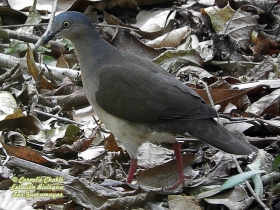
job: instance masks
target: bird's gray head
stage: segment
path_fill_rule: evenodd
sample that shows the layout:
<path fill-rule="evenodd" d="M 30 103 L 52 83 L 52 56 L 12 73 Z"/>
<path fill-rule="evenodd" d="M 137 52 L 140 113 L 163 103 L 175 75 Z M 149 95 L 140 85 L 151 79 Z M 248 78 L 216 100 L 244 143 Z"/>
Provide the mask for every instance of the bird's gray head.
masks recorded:
<path fill-rule="evenodd" d="M 93 26 L 91 22 L 84 14 L 77 12 L 71 11 L 67 11 L 69 12 L 64 12 L 56 16 L 53 23 L 51 30 L 51 32 L 46 38 L 43 43 L 44 44 L 48 43 L 52 38 L 57 37 L 65 38 L 70 39 L 70 40 L 74 38 L 76 39 L 86 31 L 88 31 L 89 28 L 93 28 Z"/>

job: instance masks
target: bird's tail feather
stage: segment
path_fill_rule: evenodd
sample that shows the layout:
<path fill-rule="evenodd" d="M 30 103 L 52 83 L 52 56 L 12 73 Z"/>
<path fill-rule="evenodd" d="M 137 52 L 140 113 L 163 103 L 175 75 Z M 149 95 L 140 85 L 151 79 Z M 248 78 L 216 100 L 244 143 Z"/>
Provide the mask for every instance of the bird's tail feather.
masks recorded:
<path fill-rule="evenodd" d="M 200 120 L 188 121 L 187 124 L 187 132 L 191 135 L 208 143 L 217 148 L 229 153 L 241 155 L 247 155 L 258 150 L 256 147 L 252 145 L 248 142 L 241 139 L 240 139 L 233 134 L 227 130 L 213 119 L 202 119 Z"/>

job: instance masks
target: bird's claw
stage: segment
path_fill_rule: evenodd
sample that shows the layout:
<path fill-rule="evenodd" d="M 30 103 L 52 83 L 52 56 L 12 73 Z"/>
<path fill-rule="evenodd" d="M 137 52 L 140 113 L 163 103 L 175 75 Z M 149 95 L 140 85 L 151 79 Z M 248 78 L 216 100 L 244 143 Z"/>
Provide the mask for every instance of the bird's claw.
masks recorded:
<path fill-rule="evenodd" d="M 177 180 L 179 181 L 177 181 L 172 185 L 164 189 L 168 191 L 175 190 L 182 184 L 183 188 L 185 185 L 185 179 L 190 179 L 191 177 L 187 175 L 183 175 Z"/>

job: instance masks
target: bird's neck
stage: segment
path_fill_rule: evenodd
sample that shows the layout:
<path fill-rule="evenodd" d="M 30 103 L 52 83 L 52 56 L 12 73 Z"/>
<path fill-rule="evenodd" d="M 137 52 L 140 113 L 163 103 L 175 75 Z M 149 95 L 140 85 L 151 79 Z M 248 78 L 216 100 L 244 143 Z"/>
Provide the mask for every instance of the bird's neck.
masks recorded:
<path fill-rule="evenodd" d="M 89 101 L 95 101 L 93 92 L 96 92 L 98 89 L 99 80 L 98 79 L 99 70 L 101 69 L 104 64 L 112 62 L 112 54 L 114 54 L 115 48 L 113 47 L 98 35 L 97 31 L 90 31 L 85 35 L 81 34 L 80 38 L 75 38 L 73 44 L 77 53 L 79 62 L 80 63 L 82 79 L 84 84 L 87 84 L 87 87 L 83 87 L 88 98 L 90 96 Z"/>
<path fill-rule="evenodd" d="M 103 57 L 107 57 L 107 53 L 111 51 L 113 47 L 103 39 L 100 37 L 95 29 L 92 29 L 84 35 L 82 33 L 81 36 L 77 39 L 75 39 L 75 43 L 73 43 L 75 47 L 75 49 L 77 53 L 80 64 L 87 63 L 98 63 L 98 60 L 103 59 L 105 58 Z M 90 46 L 92 47 L 87 47 Z"/>

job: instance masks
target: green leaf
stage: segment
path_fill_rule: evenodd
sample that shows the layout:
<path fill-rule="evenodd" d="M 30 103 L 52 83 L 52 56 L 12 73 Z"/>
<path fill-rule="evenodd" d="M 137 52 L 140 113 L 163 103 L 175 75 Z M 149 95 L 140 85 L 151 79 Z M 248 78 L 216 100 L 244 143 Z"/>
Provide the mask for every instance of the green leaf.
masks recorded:
<path fill-rule="evenodd" d="M 0 91 L 0 121 L 5 120 L 12 119 L 16 119 L 20 117 L 24 117 L 25 115 L 22 111 L 22 110 L 18 108 L 16 101 L 12 94 L 6 91 Z"/>
<path fill-rule="evenodd" d="M 32 7 L 30 7 L 29 12 L 27 19 L 25 23 L 25 25 L 36 25 L 40 23 L 42 19 L 41 20 L 41 16 L 40 14 L 36 9 L 36 7 L 37 1 L 35 0 L 33 3 Z M 19 28 L 18 31 L 19 32 L 30 34 L 33 34 L 34 28 L 34 26 L 26 26 Z"/>
<path fill-rule="evenodd" d="M 29 14 L 28 16 L 25 24 L 33 24 L 35 25 L 40 23 L 42 19 L 40 14 L 36 9 L 36 7 L 37 1 L 34 1 L 32 8 L 31 6 L 29 10 Z"/>
<path fill-rule="evenodd" d="M 57 62 L 57 60 L 53 58 L 53 57 L 48 55 L 44 55 L 43 58 L 43 63 L 50 66 L 56 66 Z"/>
<path fill-rule="evenodd" d="M 273 171 L 277 171 L 280 164 L 280 155 L 278 155 L 275 159 L 273 163 L 272 168 Z"/>
<path fill-rule="evenodd" d="M 61 42 L 67 44 L 67 45 L 69 49 L 69 50 L 73 50 L 74 49 L 74 45 L 72 43 L 69 39 L 62 39 Z"/>
<path fill-rule="evenodd" d="M 15 40 L 14 40 L 9 44 L 9 48 L 4 52 L 7 54 L 13 54 L 13 53 L 26 51 L 27 47 L 26 43 L 21 41 Z"/>
<path fill-rule="evenodd" d="M 261 163 L 260 159 L 258 160 L 257 160 L 252 163 L 247 165 L 248 172 L 250 169 L 250 171 L 257 170 L 261 170 Z"/>
<path fill-rule="evenodd" d="M 202 13 L 203 15 L 207 14 L 209 17 L 211 21 L 211 24 L 215 31 L 217 32 L 221 31 L 226 24 L 235 13 L 235 12 L 228 4 L 226 7 L 220 8 L 216 6 L 213 6 L 202 9 Z"/>
<path fill-rule="evenodd" d="M 193 195 L 197 195 L 207 191 L 215 189 L 220 188 L 220 185 L 212 185 L 208 186 L 203 186 L 193 187 L 195 188 L 190 187 L 187 191 L 188 191 L 188 194 Z"/>
<path fill-rule="evenodd" d="M 280 183 L 278 183 L 274 186 L 273 187 L 272 189 L 273 195 L 276 195 L 280 193 Z"/>
<path fill-rule="evenodd" d="M 253 170 L 255 171 L 250 171 L 246 172 L 233 176 L 226 181 L 221 187 L 221 190 L 225 190 L 231 188 L 232 188 L 237 185 L 244 182 L 245 181 L 249 179 L 255 175 L 258 174 L 267 172 L 263 170 Z"/>
<path fill-rule="evenodd" d="M 54 142 L 58 139 L 64 138 L 67 137 L 71 137 L 75 136 L 79 131 L 80 133 L 80 128 L 75 125 L 71 124 L 66 124 L 62 126 L 54 129 L 47 129 L 43 131 L 41 131 L 36 135 L 29 135 L 29 140 L 36 142 L 42 142 L 44 139 L 49 138 Z"/>
<path fill-rule="evenodd" d="M 263 194 L 263 186 L 260 176 L 256 175 L 252 177 L 252 181 L 254 185 L 254 189 L 255 193 L 259 196 L 258 197 L 262 198 Z M 257 160 L 252 163 L 247 165 L 246 171 L 251 171 L 260 170 L 261 168 L 261 162 L 259 158 L 258 160 Z"/>
<path fill-rule="evenodd" d="M 79 131 L 80 133 L 80 128 L 73 124 L 69 124 L 66 129 L 65 136 L 66 137 L 72 137 L 78 133 Z"/>
<path fill-rule="evenodd" d="M 5 43 L 10 43 L 10 41 L 9 36 L 7 32 L 0 29 L 0 40 L 1 40 Z"/>

